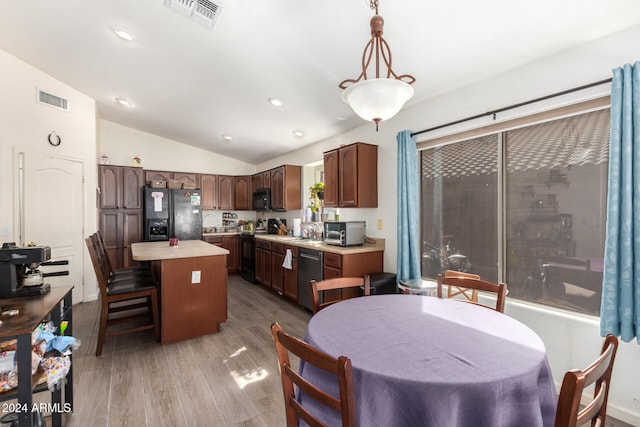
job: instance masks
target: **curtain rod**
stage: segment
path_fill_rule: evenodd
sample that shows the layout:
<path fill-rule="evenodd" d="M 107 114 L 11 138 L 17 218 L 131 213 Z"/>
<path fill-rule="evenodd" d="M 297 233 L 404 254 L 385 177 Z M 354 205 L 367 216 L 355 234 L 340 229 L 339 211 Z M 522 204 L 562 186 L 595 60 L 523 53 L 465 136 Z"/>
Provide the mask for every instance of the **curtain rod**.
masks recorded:
<path fill-rule="evenodd" d="M 603 80 L 555 93 L 531 100 L 511 105 L 487 112 L 451 122 L 441 125 L 415 132 L 411 134 L 412 137 L 418 135 L 443 128 L 490 115 L 494 115 L 501 112 L 526 105 L 545 100 L 570 93 L 608 83 L 612 81 L 612 77 L 607 79 Z"/>

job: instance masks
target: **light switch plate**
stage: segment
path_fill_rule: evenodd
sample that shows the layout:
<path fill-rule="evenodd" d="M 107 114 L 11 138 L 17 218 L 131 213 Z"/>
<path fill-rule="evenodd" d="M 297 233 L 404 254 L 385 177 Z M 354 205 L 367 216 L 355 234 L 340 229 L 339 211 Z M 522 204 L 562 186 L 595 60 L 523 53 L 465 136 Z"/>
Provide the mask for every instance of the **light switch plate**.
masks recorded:
<path fill-rule="evenodd" d="M 192 276 L 191 283 L 194 284 L 200 283 L 201 279 L 201 271 L 192 271 Z"/>

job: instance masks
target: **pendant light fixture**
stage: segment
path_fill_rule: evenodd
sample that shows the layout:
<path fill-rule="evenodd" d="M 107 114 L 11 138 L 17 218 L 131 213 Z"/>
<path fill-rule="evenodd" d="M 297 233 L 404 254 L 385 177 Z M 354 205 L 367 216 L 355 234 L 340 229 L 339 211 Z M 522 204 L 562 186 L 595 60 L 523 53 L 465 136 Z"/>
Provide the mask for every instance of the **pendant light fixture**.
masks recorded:
<path fill-rule="evenodd" d="M 370 8 L 376 11 L 370 22 L 371 30 L 371 38 L 365 47 L 362 57 L 362 72 L 357 79 L 347 79 L 340 83 L 339 87 L 344 90 L 342 94 L 343 101 L 349 105 L 358 116 L 368 121 L 373 121 L 376 125 L 376 132 L 380 122 L 394 116 L 414 94 L 414 90 L 411 84 L 415 83 L 415 78 L 408 74 L 397 76 L 392 69 L 392 60 L 390 48 L 383 36 L 384 19 L 378 14 L 378 0 L 370 0 Z M 368 78 L 367 72 L 375 54 L 375 78 Z M 381 65 L 387 68 L 386 73 L 380 69 Z"/>

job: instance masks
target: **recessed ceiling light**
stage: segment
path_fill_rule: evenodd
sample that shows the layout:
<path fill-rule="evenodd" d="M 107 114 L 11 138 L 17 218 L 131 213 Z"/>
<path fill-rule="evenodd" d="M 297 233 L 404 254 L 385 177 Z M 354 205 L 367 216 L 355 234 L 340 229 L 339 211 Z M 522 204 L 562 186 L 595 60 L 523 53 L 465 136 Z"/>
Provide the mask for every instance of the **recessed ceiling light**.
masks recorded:
<path fill-rule="evenodd" d="M 304 136 L 304 132 L 301 130 L 294 130 L 293 133 L 296 137 L 300 137 L 300 138 Z"/>
<path fill-rule="evenodd" d="M 127 99 L 116 97 L 115 99 L 119 104 L 124 106 L 129 107 L 133 106 L 133 103 Z"/>
<path fill-rule="evenodd" d="M 278 99 L 274 98 L 269 98 L 268 101 L 271 105 L 276 106 L 278 107 L 283 105 L 282 101 Z"/>
<path fill-rule="evenodd" d="M 233 139 L 232 136 L 228 135 L 222 135 L 223 139 L 227 141 L 231 141 Z"/>
<path fill-rule="evenodd" d="M 115 34 L 120 38 L 126 41 L 133 41 L 135 38 L 132 33 L 122 28 L 118 27 L 111 27 L 111 31 Z"/>

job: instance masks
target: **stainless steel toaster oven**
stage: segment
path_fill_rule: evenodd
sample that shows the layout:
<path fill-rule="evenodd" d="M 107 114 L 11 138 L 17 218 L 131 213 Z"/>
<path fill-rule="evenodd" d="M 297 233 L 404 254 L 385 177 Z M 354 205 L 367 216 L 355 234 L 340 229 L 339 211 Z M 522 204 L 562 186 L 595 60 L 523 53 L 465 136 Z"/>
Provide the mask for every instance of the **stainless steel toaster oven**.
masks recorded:
<path fill-rule="evenodd" d="M 366 221 L 348 221 L 346 222 L 324 222 L 324 240 L 325 244 L 340 246 L 360 246 L 365 243 L 366 229 Z"/>

